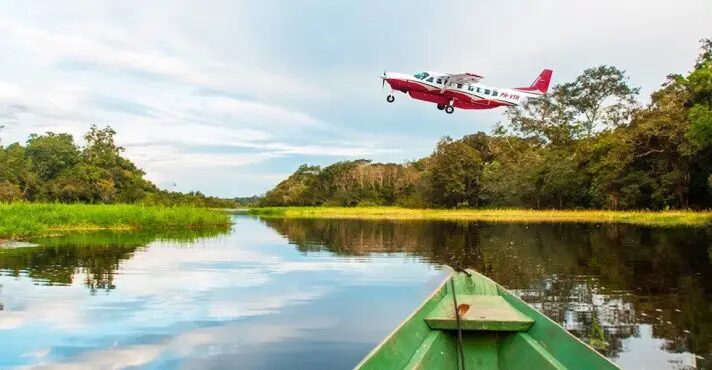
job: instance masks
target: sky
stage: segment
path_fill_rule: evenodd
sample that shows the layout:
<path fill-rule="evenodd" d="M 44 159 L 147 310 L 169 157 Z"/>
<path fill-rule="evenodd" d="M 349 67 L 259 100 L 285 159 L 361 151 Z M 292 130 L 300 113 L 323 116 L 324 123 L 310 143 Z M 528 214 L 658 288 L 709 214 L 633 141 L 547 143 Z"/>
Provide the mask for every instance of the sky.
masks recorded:
<path fill-rule="evenodd" d="M 712 2 L 708 0 L 652 1 L 440 1 L 245 1 L 79 1 L 10 1 L 0 3 L 0 119 L 2 144 L 26 141 L 29 133 L 69 132 L 79 141 L 91 124 L 116 128 L 118 144 L 126 148 L 125 155 L 146 172 L 148 178 L 164 189 L 183 191 L 198 190 L 206 194 L 227 197 L 263 194 L 303 163 L 321 165 L 362 158 L 399 163 L 429 155 L 441 136 L 459 137 L 479 131 L 488 132 L 503 117 L 504 108 L 488 111 L 462 111 L 447 115 L 430 105 L 397 93 L 395 104 L 387 104 L 379 76 L 385 71 L 415 73 L 426 70 L 484 74 L 486 84 L 503 87 L 528 86 L 544 67 L 554 69 L 553 84 L 571 81 L 586 68 L 608 63 L 626 71 L 632 85 L 641 87 L 641 102 L 664 81 L 666 74 L 689 72 L 698 53 L 699 39 L 712 37 Z"/>

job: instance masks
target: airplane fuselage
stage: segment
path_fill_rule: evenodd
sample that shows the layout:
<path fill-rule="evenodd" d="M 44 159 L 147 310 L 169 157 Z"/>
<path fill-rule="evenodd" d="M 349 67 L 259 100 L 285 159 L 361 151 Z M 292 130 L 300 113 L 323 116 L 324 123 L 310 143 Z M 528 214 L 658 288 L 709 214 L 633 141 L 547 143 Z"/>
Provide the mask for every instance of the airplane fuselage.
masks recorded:
<path fill-rule="evenodd" d="M 459 81 L 452 81 L 452 75 L 434 72 L 423 72 L 413 75 L 398 73 L 384 73 L 383 79 L 395 91 L 400 91 L 407 94 L 412 98 L 437 104 L 439 110 L 445 109 L 447 113 L 452 113 L 454 107 L 462 109 L 490 109 L 502 106 L 506 107 L 520 105 L 527 99 L 541 97 L 546 91 L 537 91 L 530 88 L 499 88 L 484 85 L 478 82 L 481 76 L 470 74 L 466 76 L 478 81 L 466 83 Z M 392 102 L 395 98 L 390 94 L 387 101 Z M 545 85 L 548 89 L 548 79 Z"/>

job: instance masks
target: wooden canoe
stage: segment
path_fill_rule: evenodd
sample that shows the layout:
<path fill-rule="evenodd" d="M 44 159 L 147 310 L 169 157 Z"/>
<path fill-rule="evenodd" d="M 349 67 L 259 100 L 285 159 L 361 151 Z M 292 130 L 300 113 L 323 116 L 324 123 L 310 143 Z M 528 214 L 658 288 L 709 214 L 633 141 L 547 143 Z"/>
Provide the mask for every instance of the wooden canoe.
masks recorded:
<path fill-rule="evenodd" d="M 619 369 L 613 363 L 550 319 L 490 279 L 472 270 L 457 272 L 447 278 L 419 308 L 355 367 L 362 370 L 381 369 L 538 369 Z M 452 293 L 453 284 L 459 312 L 456 317 Z M 458 334 L 458 317 L 461 339 Z"/>

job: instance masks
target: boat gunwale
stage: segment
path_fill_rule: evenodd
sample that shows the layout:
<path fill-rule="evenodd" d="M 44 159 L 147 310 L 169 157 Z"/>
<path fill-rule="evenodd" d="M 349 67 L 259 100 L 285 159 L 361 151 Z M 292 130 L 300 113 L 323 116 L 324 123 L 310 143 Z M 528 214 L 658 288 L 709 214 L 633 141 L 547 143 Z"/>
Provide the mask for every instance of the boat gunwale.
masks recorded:
<path fill-rule="evenodd" d="M 533 311 L 537 316 L 533 318 L 534 322 L 532 326 L 536 325 L 539 320 L 545 320 L 554 325 L 565 334 L 568 339 L 572 339 L 588 348 L 592 352 L 606 362 L 616 368 L 620 369 L 619 366 L 585 342 L 571 333 L 559 324 L 540 311 L 512 293 L 507 289 L 485 275 L 472 269 L 466 269 L 467 273 L 483 278 L 492 283 L 497 287 L 497 295 L 504 297 L 506 296 L 524 305 Z M 445 289 L 445 293 L 447 296 L 447 287 L 446 285 L 451 278 L 456 277 L 457 271 L 451 271 L 443 280 L 433 292 L 405 319 L 394 329 L 374 348 L 354 367 L 354 370 L 358 370 L 370 359 L 383 348 L 387 342 L 397 334 L 399 330 L 414 318 L 428 303 Z M 543 345 L 534 337 L 530 337 L 540 345 Z M 529 333 L 530 329 L 521 333 Z M 553 353 L 549 352 L 553 356 L 558 359 Z M 471 279 L 471 275 L 466 277 Z"/>
<path fill-rule="evenodd" d="M 502 286 L 483 274 L 477 273 L 479 275 L 493 282 L 498 288 L 498 292 L 500 296 L 506 295 L 522 303 L 534 311 L 539 317 L 535 319 L 532 327 L 537 324 L 537 321 L 541 319 L 545 320 L 555 325 L 571 339 L 584 345 L 599 357 L 607 362 L 616 368 L 620 369 L 620 367 L 608 358 L 582 340 L 571 333 L 560 324 L 550 318 L 545 314 L 534 307 L 522 299 L 518 297 Z M 536 338 L 532 337 L 535 341 L 540 342 Z M 527 331 L 522 333 L 529 333 L 531 328 Z M 471 272 L 475 270 L 467 270 Z"/>
<path fill-rule="evenodd" d="M 447 275 L 439 285 L 433 291 L 417 308 L 415 308 L 407 318 L 401 321 L 399 325 L 394 329 L 375 347 L 354 367 L 354 370 L 360 369 L 369 359 L 381 350 L 390 339 L 396 335 L 396 333 L 418 314 L 425 306 L 429 302 L 439 294 L 443 289 L 447 289 L 446 284 L 453 275 L 454 271 Z"/>

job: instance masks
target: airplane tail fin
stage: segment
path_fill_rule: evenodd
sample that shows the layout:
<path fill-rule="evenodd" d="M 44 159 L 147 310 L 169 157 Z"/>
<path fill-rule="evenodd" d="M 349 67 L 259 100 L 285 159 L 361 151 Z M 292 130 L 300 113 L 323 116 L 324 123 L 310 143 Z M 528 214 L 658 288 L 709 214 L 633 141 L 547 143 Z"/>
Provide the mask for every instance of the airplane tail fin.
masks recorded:
<path fill-rule="evenodd" d="M 547 93 L 552 75 L 553 71 L 549 69 L 544 69 L 539 75 L 535 81 L 528 87 L 514 88 L 517 90 L 530 93 L 543 95 Z"/>

